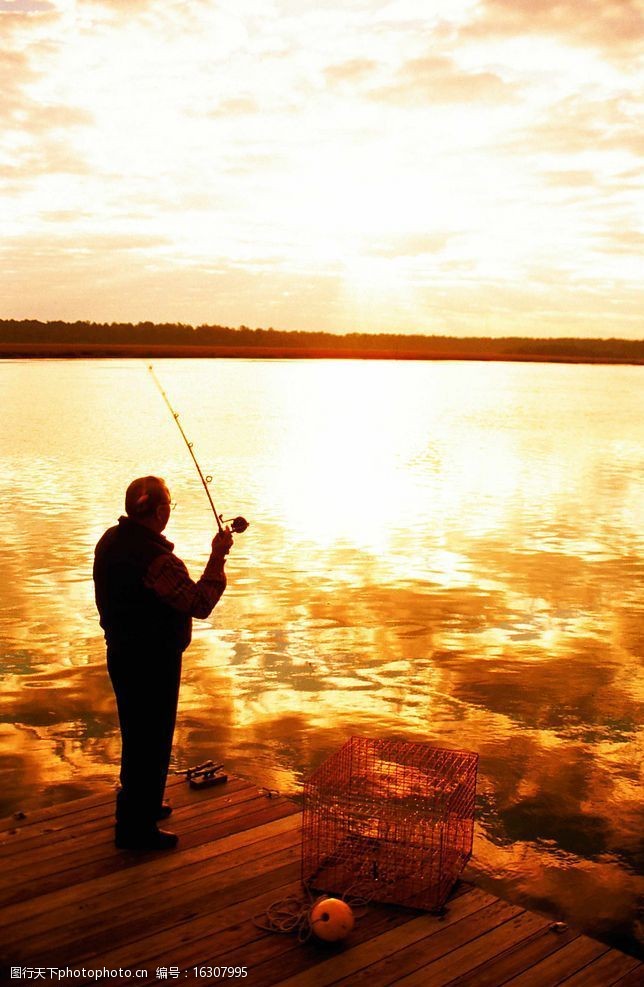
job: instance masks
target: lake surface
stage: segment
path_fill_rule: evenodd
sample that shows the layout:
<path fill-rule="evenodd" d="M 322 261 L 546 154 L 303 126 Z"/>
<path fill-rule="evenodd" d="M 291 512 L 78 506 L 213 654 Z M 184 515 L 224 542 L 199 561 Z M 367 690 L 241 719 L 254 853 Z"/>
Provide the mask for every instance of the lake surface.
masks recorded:
<path fill-rule="evenodd" d="M 195 623 L 194 642 L 186 655 L 173 765 L 180 769 L 212 756 L 260 785 L 297 795 L 305 776 L 351 735 L 405 738 L 480 752 L 473 872 L 483 888 L 542 910 L 628 950 L 644 941 L 636 910 L 642 892 L 644 631 L 644 368 L 477 363 L 158 360 L 154 366 L 212 483 L 213 498 L 225 517 L 243 514 L 252 522 L 230 553 L 228 591 L 208 621 Z M 166 532 L 196 578 L 205 562 L 214 528 L 212 514 L 187 450 L 143 363 L 132 361 L 0 361 L 2 436 L 0 443 L 0 645 L 3 690 L 0 814 L 45 805 L 115 785 L 120 741 L 91 585 L 92 547 L 123 510 L 124 489 L 133 477 L 153 473 L 165 477 L 177 506 Z"/>

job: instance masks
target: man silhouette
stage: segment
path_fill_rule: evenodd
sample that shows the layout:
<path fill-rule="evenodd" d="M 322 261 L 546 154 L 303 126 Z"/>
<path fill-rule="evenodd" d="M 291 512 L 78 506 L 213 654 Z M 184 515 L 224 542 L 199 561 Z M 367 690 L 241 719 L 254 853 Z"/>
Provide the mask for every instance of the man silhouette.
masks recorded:
<path fill-rule="evenodd" d="M 150 476 L 135 479 L 127 488 L 125 500 L 126 515 L 119 518 L 117 525 L 107 530 L 96 546 L 93 572 L 96 602 L 107 645 L 107 665 L 117 704 L 122 739 L 120 786 L 116 802 L 115 844 L 122 849 L 158 850 L 176 847 L 178 836 L 158 828 L 157 823 L 173 811 L 163 800 L 175 725 L 183 652 L 191 641 L 192 617 L 207 618 L 226 588 L 225 560 L 234 538 L 228 528 L 219 531 L 213 539 L 211 555 L 199 581 L 193 582 L 184 563 L 173 552 L 174 545 L 163 536 L 173 506 L 167 485 L 161 478 Z"/>

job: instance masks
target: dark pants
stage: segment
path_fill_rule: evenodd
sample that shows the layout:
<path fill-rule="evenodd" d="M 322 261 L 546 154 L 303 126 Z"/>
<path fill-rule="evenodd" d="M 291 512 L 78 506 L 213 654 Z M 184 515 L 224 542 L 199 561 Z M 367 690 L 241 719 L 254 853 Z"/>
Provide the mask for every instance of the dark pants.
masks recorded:
<path fill-rule="evenodd" d="M 122 740 L 121 769 L 120 777 L 121 789 L 117 795 L 116 822 L 120 828 L 134 832 L 145 832 L 154 828 L 161 806 L 168 772 L 177 708 L 181 670 L 181 652 L 163 650 L 108 648 L 108 669 L 116 697 Z"/>

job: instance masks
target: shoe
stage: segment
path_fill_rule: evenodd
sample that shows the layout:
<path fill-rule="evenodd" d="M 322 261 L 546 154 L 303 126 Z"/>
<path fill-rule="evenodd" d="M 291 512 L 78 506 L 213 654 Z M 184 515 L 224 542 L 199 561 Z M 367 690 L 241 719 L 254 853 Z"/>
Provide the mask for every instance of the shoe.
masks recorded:
<path fill-rule="evenodd" d="M 169 802 L 164 801 L 156 817 L 157 821 L 163 820 L 169 817 L 173 813 L 173 808 Z"/>
<path fill-rule="evenodd" d="M 140 831 L 124 830 L 117 825 L 115 832 L 115 846 L 119 849 L 127 849 L 145 851 L 157 851 L 173 849 L 177 846 L 179 838 L 176 834 L 155 828 L 151 830 Z"/>

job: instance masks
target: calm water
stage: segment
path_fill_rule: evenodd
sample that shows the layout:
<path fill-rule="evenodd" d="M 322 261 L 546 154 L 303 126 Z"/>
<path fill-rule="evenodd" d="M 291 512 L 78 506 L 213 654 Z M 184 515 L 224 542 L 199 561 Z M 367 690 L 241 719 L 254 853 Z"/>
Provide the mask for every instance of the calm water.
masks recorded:
<path fill-rule="evenodd" d="M 472 869 L 484 888 L 539 908 L 633 951 L 644 938 L 636 913 L 641 892 L 642 764 L 644 495 L 643 490 L 644 372 L 643 368 L 454 363 L 157 361 L 156 368 L 213 483 L 214 500 L 226 517 L 242 512 L 253 524 L 232 549 L 228 592 L 209 620 L 198 624 L 186 662 L 173 764 L 182 768 L 212 755 L 259 784 L 297 795 L 303 777 L 351 734 L 406 737 L 480 752 L 478 819 Z M 2 723 L 2 814 L 60 801 L 115 784 L 119 745 L 114 704 L 104 669 L 103 643 L 94 608 L 91 566 L 94 543 L 121 512 L 124 488 L 135 475 L 164 475 L 178 504 L 167 533 L 196 576 L 206 559 L 214 521 L 186 450 L 143 364 L 135 361 L 0 362 L 3 431 L 0 446 Z"/>

